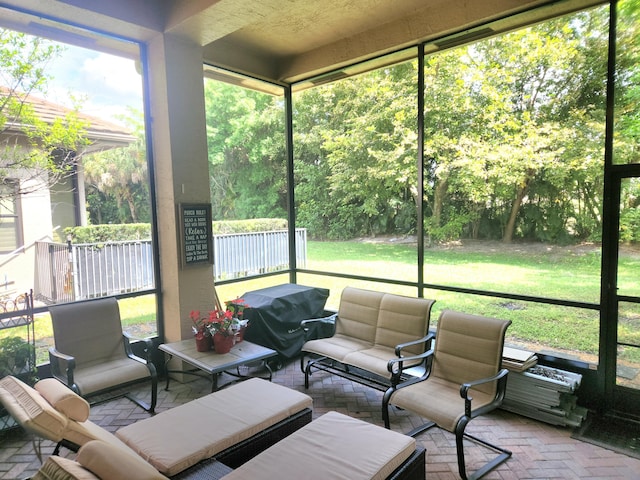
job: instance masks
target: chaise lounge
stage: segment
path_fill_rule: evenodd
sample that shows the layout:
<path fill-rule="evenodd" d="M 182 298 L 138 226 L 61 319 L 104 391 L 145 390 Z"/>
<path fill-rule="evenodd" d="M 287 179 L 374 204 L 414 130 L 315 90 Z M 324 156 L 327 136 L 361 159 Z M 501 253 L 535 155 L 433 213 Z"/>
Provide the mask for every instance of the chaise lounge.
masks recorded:
<path fill-rule="evenodd" d="M 237 468 L 233 469 L 216 459 L 205 461 L 175 478 L 195 479 L 199 478 L 232 480 L 236 479 L 269 480 L 277 478 L 281 480 L 323 480 L 333 478 L 340 478 L 352 480 L 425 480 L 425 450 L 411 437 L 335 412 L 328 412 Z M 99 441 L 90 441 L 81 448 L 75 461 L 51 456 L 32 480 L 74 480 L 119 480 L 123 478 L 134 478 L 138 480 L 159 480 L 166 479 L 142 459 L 118 447 Z"/>
<path fill-rule="evenodd" d="M 233 468 L 242 463 L 311 421 L 312 399 L 303 393 L 257 378 L 244 381 L 122 428 L 113 434 L 89 420 L 89 403 L 54 379 L 42 379 L 33 388 L 10 375 L 0 380 L 0 401 L 16 421 L 29 432 L 57 443 L 56 453 L 62 445 L 75 451 L 91 441 L 97 440 L 141 457 L 163 475 L 173 477 L 202 461 L 215 457 Z"/>

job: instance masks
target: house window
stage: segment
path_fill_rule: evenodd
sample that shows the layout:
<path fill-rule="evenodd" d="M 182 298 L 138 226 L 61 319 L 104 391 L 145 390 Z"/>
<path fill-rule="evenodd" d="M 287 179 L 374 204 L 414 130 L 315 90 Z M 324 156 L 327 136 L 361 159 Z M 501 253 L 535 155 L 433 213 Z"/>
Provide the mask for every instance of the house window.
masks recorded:
<path fill-rule="evenodd" d="M 22 245 L 21 225 L 19 213 L 20 213 L 20 198 L 18 192 L 18 183 L 16 180 L 6 179 L 0 183 L 0 253 L 8 253 L 12 252 Z"/>

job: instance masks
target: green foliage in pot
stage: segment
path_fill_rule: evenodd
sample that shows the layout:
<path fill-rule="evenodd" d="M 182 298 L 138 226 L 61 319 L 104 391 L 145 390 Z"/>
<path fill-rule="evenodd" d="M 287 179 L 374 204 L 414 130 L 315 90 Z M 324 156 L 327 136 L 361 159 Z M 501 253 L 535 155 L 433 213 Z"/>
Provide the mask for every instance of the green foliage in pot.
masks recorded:
<path fill-rule="evenodd" d="M 35 365 L 30 365 L 30 360 L 34 354 L 34 346 L 19 337 L 16 336 L 0 339 L 0 378 L 9 375 L 16 375 L 29 383 L 34 383 L 36 379 L 36 372 Z"/>

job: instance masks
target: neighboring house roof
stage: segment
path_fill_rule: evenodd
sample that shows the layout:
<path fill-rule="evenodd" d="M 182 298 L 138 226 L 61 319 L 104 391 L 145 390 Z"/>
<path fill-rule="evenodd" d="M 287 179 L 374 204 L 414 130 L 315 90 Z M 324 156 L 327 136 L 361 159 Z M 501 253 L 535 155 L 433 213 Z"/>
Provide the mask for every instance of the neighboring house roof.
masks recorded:
<path fill-rule="evenodd" d="M 86 136 L 92 143 L 78 154 L 88 153 L 126 146 L 136 141 L 136 137 L 126 128 L 111 122 L 76 111 L 77 118 L 87 123 Z M 23 98 L 25 102 L 31 106 L 36 116 L 43 121 L 50 124 L 57 118 L 63 118 L 74 110 L 53 103 L 39 97 L 13 92 L 13 96 Z M 0 132 L 0 138 L 7 131 L 14 133 L 21 133 L 27 125 L 7 119 L 4 130 Z M 0 87 L 0 96 L 8 96 L 11 92 L 5 87 Z"/>

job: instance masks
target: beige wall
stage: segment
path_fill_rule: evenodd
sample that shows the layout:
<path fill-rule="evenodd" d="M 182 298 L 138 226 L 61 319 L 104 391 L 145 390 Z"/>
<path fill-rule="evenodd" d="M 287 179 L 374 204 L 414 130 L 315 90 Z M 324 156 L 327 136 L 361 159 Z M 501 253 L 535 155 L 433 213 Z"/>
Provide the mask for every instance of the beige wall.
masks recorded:
<path fill-rule="evenodd" d="M 174 341 L 193 337 L 189 312 L 194 309 L 209 310 L 214 306 L 212 266 L 208 264 L 181 268 L 181 261 L 178 234 L 178 204 L 183 203 L 210 203 L 205 116 L 203 75 L 201 47 L 187 40 L 166 34 L 159 35 L 148 44 L 149 74 L 149 94 L 157 195 L 161 279 L 166 341 Z"/>

